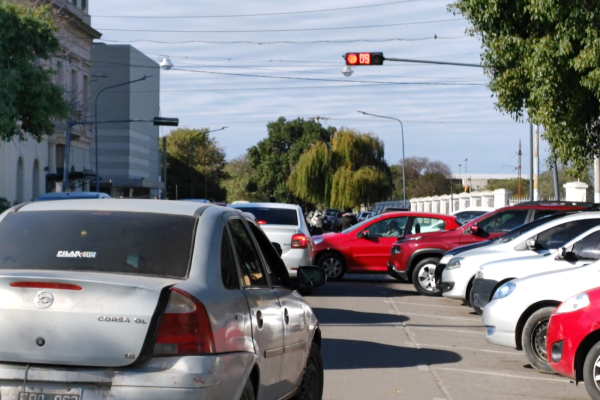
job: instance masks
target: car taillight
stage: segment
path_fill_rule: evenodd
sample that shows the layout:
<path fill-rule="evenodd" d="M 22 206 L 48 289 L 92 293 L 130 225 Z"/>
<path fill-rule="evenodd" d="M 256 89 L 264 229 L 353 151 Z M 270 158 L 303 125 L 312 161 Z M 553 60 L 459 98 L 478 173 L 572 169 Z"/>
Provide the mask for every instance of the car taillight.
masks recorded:
<path fill-rule="evenodd" d="M 204 305 L 187 292 L 172 287 L 168 304 L 165 311 L 160 320 L 153 355 L 180 355 L 209 354 L 215 352 L 214 339 L 209 318 Z"/>
<path fill-rule="evenodd" d="M 259 220 L 256 222 L 260 225 L 268 224 L 267 223 L 267 222 L 263 220 Z"/>
<path fill-rule="evenodd" d="M 291 247 L 292 248 L 306 248 L 308 247 L 307 238 L 304 234 L 296 234 L 292 236 Z"/>

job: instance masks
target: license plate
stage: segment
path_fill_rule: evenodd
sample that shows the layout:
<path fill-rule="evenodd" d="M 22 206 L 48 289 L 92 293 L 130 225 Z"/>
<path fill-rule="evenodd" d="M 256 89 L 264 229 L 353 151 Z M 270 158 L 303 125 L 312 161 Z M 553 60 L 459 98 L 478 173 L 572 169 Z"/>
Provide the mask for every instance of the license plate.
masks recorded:
<path fill-rule="evenodd" d="M 24 392 L 19 392 L 17 400 L 81 400 L 81 389 L 64 390 L 44 389 L 40 389 L 32 391 Z"/>

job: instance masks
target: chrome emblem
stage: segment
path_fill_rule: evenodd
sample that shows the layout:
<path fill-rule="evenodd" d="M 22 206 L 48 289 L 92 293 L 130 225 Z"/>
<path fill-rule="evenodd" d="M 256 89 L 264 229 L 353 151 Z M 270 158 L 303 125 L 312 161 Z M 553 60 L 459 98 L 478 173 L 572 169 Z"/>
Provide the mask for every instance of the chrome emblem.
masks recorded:
<path fill-rule="evenodd" d="M 49 292 L 38 292 L 35 299 L 35 303 L 38 308 L 43 309 L 49 308 L 53 303 L 54 301 L 54 296 Z"/>

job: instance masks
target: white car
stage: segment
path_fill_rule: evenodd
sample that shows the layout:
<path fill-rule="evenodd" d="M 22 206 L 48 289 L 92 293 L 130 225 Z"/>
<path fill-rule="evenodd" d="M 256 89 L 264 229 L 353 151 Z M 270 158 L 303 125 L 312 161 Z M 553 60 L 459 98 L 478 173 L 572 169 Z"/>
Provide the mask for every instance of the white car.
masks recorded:
<path fill-rule="evenodd" d="M 580 212 L 571 214 L 556 214 L 537 220 L 538 226 L 532 229 L 532 225 L 524 225 L 528 230 L 520 235 L 518 230 L 513 231 L 510 236 L 501 237 L 496 243 L 462 253 L 451 258 L 442 273 L 442 293 L 444 297 L 462 300 L 468 300 L 473 305 L 474 295 L 472 285 L 476 274 L 482 265 L 493 261 L 547 254 L 559 248 L 575 237 L 595 226 L 600 225 L 600 212 Z M 537 239 L 532 246 L 528 246 L 528 241 L 533 238 Z"/>
<path fill-rule="evenodd" d="M 281 256 L 288 270 L 290 277 L 295 278 L 297 275 L 297 271 L 300 266 L 309 266 L 313 265 L 314 253 L 314 244 L 301 208 L 300 206 L 291 204 L 275 203 L 243 203 L 241 204 L 232 204 L 231 207 L 253 214 L 255 216 L 258 223 L 271 242 L 277 243 L 281 246 L 282 252 Z"/>
<path fill-rule="evenodd" d="M 357 216 L 357 222 L 361 222 L 369 218 L 372 214 L 372 212 L 360 212 Z"/>
<path fill-rule="evenodd" d="M 482 265 L 477 273 L 473 283 L 474 303 L 472 303 L 473 308 L 479 312 L 488 304 L 496 290 L 505 283 L 512 280 L 536 274 L 564 269 L 577 267 L 589 264 L 589 259 L 583 260 L 579 260 L 575 258 L 562 257 L 558 252 L 554 251 L 553 252 L 540 255 L 536 257 L 526 257 L 514 259 L 496 261 Z M 577 243 L 580 246 L 587 247 L 595 245 L 600 242 L 600 226 L 596 226 L 575 238 L 564 246 L 565 249 L 573 248 Z"/>
<path fill-rule="evenodd" d="M 596 262 L 600 256 L 600 233 L 596 232 L 568 248 L 562 248 L 559 255 L 564 258 L 582 262 L 586 261 L 592 263 L 585 266 L 533 275 L 508 282 L 498 288 L 491 302 L 483 309 L 483 323 L 487 327 L 486 340 L 490 343 L 524 350 L 525 354 L 533 367 L 542 372 L 552 372 L 548 364 L 546 345 L 546 333 L 550 317 L 558 305 L 574 295 L 600 286 L 600 262 Z"/>

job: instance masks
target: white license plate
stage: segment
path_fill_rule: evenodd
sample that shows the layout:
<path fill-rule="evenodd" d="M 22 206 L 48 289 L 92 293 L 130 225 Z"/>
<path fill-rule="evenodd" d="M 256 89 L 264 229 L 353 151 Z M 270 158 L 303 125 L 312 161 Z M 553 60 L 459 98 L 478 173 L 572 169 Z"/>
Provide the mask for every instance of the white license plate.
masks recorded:
<path fill-rule="evenodd" d="M 27 392 L 19 392 L 17 400 L 81 400 L 81 389 L 72 389 L 68 390 L 62 389 L 63 390 L 55 389 L 33 389 L 27 388 Z"/>

